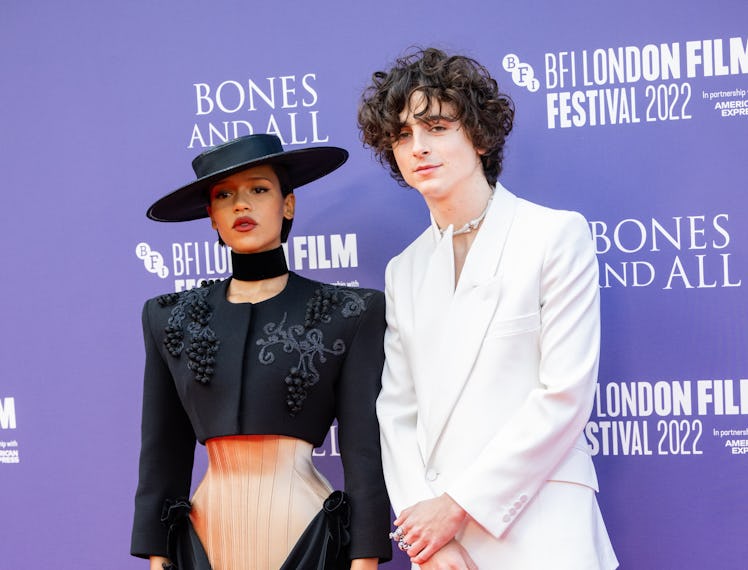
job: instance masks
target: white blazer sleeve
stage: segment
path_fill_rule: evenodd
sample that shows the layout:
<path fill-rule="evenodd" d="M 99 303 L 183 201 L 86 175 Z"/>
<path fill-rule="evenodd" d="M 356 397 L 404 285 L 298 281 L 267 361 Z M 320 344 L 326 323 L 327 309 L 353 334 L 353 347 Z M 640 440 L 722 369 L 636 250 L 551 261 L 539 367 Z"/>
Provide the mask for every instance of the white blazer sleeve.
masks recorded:
<path fill-rule="evenodd" d="M 547 234 L 546 251 L 540 274 L 539 292 L 541 326 L 539 348 L 539 376 L 537 385 L 512 417 L 489 442 L 474 462 L 464 466 L 463 472 L 445 489 L 474 519 L 497 538 L 503 534 L 567 455 L 579 438 L 590 412 L 597 378 L 599 347 L 599 305 L 598 266 L 586 221 L 580 214 L 563 213 L 562 223 L 549 224 L 544 230 Z"/>
<path fill-rule="evenodd" d="M 404 350 L 398 326 L 396 306 L 393 300 L 393 266 L 396 260 L 391 260 L 387 267 L 385 279 L 386 315 L 387 326 L 384 338 L 385 358 L 382 379 L 382 388 L 377 401 L 377 412 L 380 428 L 383 467 L 387 489 L 395 513 L 399 515 L 402 510 L 420 501 L 435 496 L 423 478 L 424 464 L 418 443 L 417 430 L 417 404 L 412 374 Z"/>

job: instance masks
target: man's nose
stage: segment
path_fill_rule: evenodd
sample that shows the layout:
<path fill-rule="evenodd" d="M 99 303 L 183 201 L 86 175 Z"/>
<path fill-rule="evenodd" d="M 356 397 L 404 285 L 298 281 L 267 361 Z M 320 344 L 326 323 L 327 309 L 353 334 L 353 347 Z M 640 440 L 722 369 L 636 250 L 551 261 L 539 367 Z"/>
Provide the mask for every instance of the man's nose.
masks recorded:
<path fill-rule="evenodd" d="M 418 131 L 414 131 L 412 135 L 413 143 L 412 150 L 413 156 L 425 156 L 429 154 L 430 150 L 426 136 Z"/>

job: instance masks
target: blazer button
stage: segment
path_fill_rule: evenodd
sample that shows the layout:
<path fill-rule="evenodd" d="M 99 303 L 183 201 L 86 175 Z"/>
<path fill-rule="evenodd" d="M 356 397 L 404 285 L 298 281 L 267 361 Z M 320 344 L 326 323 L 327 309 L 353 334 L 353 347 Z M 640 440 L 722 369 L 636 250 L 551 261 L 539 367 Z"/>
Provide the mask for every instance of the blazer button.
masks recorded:
<path fill-rule="evenodd" d="M 508 515 L 504 515 L 503 519 L 502 519 L 504 523 L 507 523 L 511 521 L 511 519 L 510 515 L 506 514 Z"/>
<path fill-rule="evenodd" d="M 434 469 L 431 468 L 426 471 L 426 479 L 431 482 L 436 481 L 438 477 L 438 472 Z"/>

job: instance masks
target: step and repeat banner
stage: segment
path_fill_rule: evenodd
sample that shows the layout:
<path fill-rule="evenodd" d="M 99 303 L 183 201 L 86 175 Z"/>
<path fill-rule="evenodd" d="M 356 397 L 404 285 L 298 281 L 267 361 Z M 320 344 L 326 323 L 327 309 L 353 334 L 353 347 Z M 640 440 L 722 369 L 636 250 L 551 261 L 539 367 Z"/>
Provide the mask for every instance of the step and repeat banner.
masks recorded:
<path fill-rule="evenodd" d="M 411 46 L 432 46 L 468 55 L 485 64 L 517 106 L 516 124 L 508 143 L 502 183 L 519 196 L 556 208 L 578 210 L 587 217 L 599 258 L 603 332 L 599 385 L 585 433 L 599 474 L 601 507 L 623 570 L 741 569 L 748 567 L 748 351 L 746 347 L 748 267 L 748 7 L 744 1 L 508 2 L 273 2 L 42 2 L 34 0 L 0 4 L 2 224 L 2 339 L 0 346 L 0 569 L 146 568 L 127 554 L 137 470 L 143 355 L 139 309 L 146 298 L 231 274 L 230 259 L 205 220 L 161 225 L 144 218 L 151 201 L 193 179 L 189 161 L 202 150 L 247 133 L 277 133 L 287 148 L 332 144 L 350 150 L 350 161 L 333 175 L 298 190 L 297 218 L 286 250 L 291 270 L 330 283 L 382 288 L 385 264 L 428 225 L 428 213 L 415 191 L 398 187 L 360 142 L 355 121 L 358 100 L 373 71 L 385 68 Z M 334 427 L 315 458 L 320 469 L 339 485 L 339 451 Z M 205 467 L 204 450 L 199 446 L 195 482 Z M 409 567 L 398 551 L 389 569 Z"/>

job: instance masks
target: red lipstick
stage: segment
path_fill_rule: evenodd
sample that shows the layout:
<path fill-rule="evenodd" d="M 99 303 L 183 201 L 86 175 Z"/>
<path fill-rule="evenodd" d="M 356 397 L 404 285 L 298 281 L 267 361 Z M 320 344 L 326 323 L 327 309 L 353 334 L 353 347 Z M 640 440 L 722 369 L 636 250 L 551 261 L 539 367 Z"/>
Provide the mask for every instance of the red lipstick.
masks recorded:
<path fill-rule="evenodd" d="M 236 219 L 232 227 L 238 231 L 244 232 L 251 231 L 257 224 L 252 218 L 247 216 L 243 216 Z"/>

